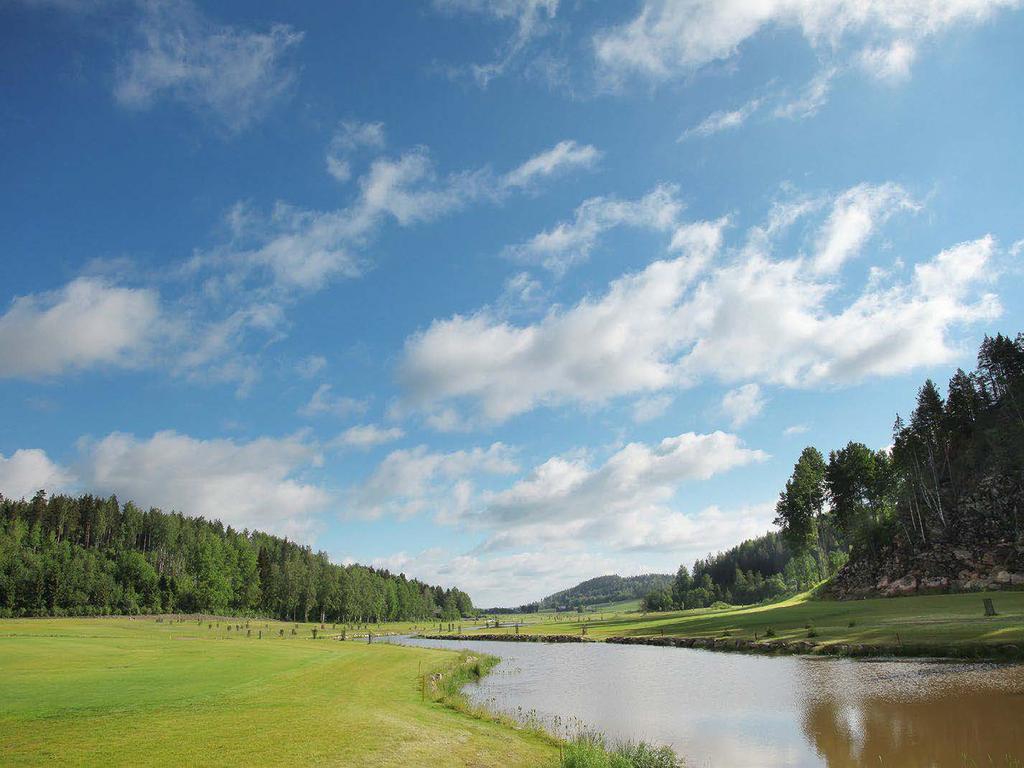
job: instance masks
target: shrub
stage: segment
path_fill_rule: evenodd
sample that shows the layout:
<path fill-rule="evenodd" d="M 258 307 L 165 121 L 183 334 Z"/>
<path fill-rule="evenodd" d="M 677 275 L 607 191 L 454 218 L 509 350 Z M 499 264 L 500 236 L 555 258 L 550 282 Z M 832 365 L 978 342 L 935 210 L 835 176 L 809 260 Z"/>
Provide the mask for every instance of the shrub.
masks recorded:
<path fill-rule="evenodd" d="M 776 632 L 773 628 L 769 626 L 766 630 L 765 632 L 765 636 L 770 638 L 776 636 Z"/>
<path fill-rule="evenodd" d="M 591 731 L 582 731 L 563 747 L 561 768 L 678 768 L 682 763 L 672 749 L 666 746 L 656 747 L 643 742 L 627 741 L 609 749 L 602 735 Z"/>
<path fill-rule="evenodd" d="M 610 768 L 676 768 L 681 764 L 679 759 L 671 748 L 667 746 L 655 747 L 644 742 L 627 742 L 620 745 L 613 750 L 609 764 Z"/>

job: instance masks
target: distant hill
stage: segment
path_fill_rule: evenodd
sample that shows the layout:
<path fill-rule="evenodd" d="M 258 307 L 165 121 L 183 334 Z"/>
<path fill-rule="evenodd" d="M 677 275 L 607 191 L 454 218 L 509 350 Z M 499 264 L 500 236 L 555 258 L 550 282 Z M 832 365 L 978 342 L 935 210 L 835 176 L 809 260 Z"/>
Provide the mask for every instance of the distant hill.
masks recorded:
<path fill-rule="evenodd" d="M 553 594 L 540 600 L 540 609 L 574 609 L 609 603 L 639 599 L 651 591 L 670 588 L 673 578 L 672 574 L 644 574 L 630 577 L 622 577 L 618 575 L 606 575 L 587 580 L 571 588 Z"/>

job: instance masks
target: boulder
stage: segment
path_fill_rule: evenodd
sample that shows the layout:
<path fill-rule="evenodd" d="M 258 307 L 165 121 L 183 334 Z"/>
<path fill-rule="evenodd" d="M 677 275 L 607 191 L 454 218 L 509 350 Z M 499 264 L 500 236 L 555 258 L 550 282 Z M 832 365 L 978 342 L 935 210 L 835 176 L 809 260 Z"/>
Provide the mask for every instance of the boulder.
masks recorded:
<path fill-rule="evenodd" d="M 906 575 L 890 584 L 883 592 L 888 596 L 900 596 L 913 594 L 917 591 L 918 581 L 913 575 Z"/>
<path fill-rule="evenodd" d="M 922 577 L 919 583 L 919 589 L 923 590 L 944 592 L 949 590 L 949 579 L 944 576 Z"/>

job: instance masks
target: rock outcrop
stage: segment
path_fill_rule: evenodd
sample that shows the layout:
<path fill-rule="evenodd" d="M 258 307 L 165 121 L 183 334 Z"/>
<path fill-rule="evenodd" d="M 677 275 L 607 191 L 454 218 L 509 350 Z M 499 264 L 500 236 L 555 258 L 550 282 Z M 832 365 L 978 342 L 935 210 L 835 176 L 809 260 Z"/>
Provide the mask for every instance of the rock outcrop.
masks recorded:
<path fill-rule="evenodd" d="M 828 589 L 831 595 L 840 599 L 1024 588 L 1024 501 L 1019 484 L 1011 478 L 997 477 L 981 482 L 974 493 L 960 501 L 948 529 L 927 532 L 927 542 L 908 538 L 906 534 L 882 551 L 857 553 L 836 575 Z"/>

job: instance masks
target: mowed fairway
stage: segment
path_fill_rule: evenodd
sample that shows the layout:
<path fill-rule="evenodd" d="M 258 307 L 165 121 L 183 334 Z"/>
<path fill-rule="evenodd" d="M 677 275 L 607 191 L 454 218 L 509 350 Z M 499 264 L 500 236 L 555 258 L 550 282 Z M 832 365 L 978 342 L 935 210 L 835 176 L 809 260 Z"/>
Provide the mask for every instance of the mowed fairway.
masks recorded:
<path fill-rule="evenodd" d="M 544 737 L 462 713 L 422 698 L 419 675 L 450 665 L 457 657 L 448 652 L 289 635 L 292 625 L 252 623 L 253 636 L 194 622 L 158 623 L 151 618 L 125 619 L 36 619 L 0 621 L 0 762 L 4 765 L 164 765 L 205 764 L 222 766 L 263 764 L 363 766 L 544 766 L 557 764 L 558 748 Z"/>
<path fill-rule="evenodd" d="M 579 634 L 586 625 L 587 636 L 596 639 L 612 636 L 672 635 L 688 637 L 717 637 L 728 631 L 731 637 L 763 640 L 769 627 L 780 640 L 808 639 L 809 626 L 815 631 L 814 642 L 823 644 L 852 643 L 883 645 L 911 644 L 934 645 L 939 655 L 951 646 L 982 644 L 1024 644 L 1024 591 L 937 595 L 850 601 L 814 600 L 805 594 L 773 604 L 741 608 L 707 609 L 645 614 L 635 613 L 578 617 L 568 613 L 558 620 L 529 618 L 519 632 L 537 634 Z M 992 598 L 999 616 L 984 617 L 983 597 Z"/>

